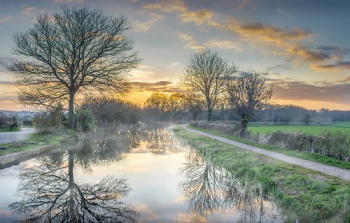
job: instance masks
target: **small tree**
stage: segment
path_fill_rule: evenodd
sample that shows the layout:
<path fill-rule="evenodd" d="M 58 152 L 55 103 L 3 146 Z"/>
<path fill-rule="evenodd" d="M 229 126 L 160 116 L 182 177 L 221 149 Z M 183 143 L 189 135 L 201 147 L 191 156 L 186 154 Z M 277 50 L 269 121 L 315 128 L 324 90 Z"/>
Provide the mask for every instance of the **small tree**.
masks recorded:
<path fill-rule="evenodd" d="M 184 102 L 184 106 L 187 111 L 191 114 L 193 120 L 195 121 L 200 114 L 202 113 L 205 102 L 202 99 L 198 94 L 191 91 L 187 91 L 186 93 L 185 91 Z"/>
<path fill-rule="evenodd" d="M 304 118 L 303 119 L 303 120 L 307 126 L 309 123 L 310 121 L 311 123 L 311 115 L 309 114 L 305 114 Z"/>
<path fill-rule="evenodd" d="M 223 60 L 217 53 L 212 53 L 209 49 L 192 54 L 190 60 L 190 61 L 185 68 L 184 75 L 181 80 L 183 85 L 202 97 L 206 103 L 205 102 L 205 107 L 207 111 L 207 120 L 211 121 L 213 113 L 213 110 L 218 103 L 222 94 L 225 89 L 225 80 L 233 75 L 236 71 L 236 67 L 233 65 L 230 66 L 227 61 Z"/>
<path fill-rule="evenodd" d="M 99 10 L 90 10 L 86 7 L 81 9 L 63 7 L 62 13 L 54 13 L 52 17 L 47 14 L 38 16 L 33 28 L 23 33 L 14 34 L 15 47 L 13 49 L 13 53 L 24 57 L 29 60 L 14 61 L 8 69 L 16 74 L 19 87 L 19 100 L 23 105 L 51 107 L 57 102 L 68 103 L 69 110 L 68 117 L 68 127 L 74 128 L 74 108 L 76 95 L 83 90 L 103 92 L 123 93 L 128 90 L 128 83 L 124 77 L 124 73 L 137 66 L 140 60 L 135 53 L 127 53 L 133 49 L 134 41 L 123 33 L 131 28 L 126 17 L 121 16 L 116 18 L 106 16 Z"/>
<path fill-rule="evenodd" d="M 261 74 L 255 71 L 251 71 L 247 72 L 242 72 L 237 76 L 231 79 L 228 79 L 226 83 L 227 97 L 229 104 L 235 111 L 240 118 L 242 131 L 244 133 L 246 130 L 248 122 L 254 117 L 257 111 L 263 108 L 268 103 L 272 96 L 272 88 L 266 84 L 266 78 Z"/>

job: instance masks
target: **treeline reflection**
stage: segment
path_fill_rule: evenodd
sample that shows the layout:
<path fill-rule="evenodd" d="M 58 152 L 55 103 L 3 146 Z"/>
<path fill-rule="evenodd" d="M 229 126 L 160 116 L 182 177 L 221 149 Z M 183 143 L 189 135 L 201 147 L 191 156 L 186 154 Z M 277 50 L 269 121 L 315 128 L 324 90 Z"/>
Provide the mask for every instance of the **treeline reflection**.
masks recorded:
<path fill-rule="evenodd" d="M 132 206 L 122 202 L 121 199 L 128 194 L 131 189 L 126 179 L 109 176 L 104 177 L 101 181 L 92 183 L 84 183 L 80 184 L 75 181 L 74 174 L 76 168 L 79 168 L 88 173 L 93 173 L 93 166 L 100 165 L 104 165 L 121 160 L 128 153 L 142 144 L 146 145 L 150 152 L 156 155 L 166 154 L 166 152 L 177 152 L 178 142 L 172 138 L 172 133 L 165 128 L 154 128 L 145 130 L 141 130 L 134 128 L 118 131 L 108 130 L 102 130 L 97 132 L 83 140 L 78 142 L 68 142 L 56 151 L 46 155 L 37 158 L 37 165 L 21 170 L 18 176 L 19 180 L 19 184 L 17 191 L 18 201 L 8 205 L 14 212 L 23 216 L 22 221 L 29 222 L 135 222 L 138 214 Z"/>
<path fill-rule="evenodd" d="M 187 161 L 179 172 L 186 178 L 179 185 L 180 190 L 189 206 L 189 211 L 205 217 L 217 211 L 221 211 L 229 213 L 231 211 L 239 211 L 239 218 L 234 220 L 241 222 L 283 222 L 283 218 L 278 209 L 270 199 L 263 193 L 263 189 L 260 184 L 250 184 L 249 180 L 245 178 L 244 182 L 237 178 L 225 169 L 217 167 L 212 163 L 210 155 L 205 152 L 201 155 L 197 150 L 192 150 L 187 156 Z"/>

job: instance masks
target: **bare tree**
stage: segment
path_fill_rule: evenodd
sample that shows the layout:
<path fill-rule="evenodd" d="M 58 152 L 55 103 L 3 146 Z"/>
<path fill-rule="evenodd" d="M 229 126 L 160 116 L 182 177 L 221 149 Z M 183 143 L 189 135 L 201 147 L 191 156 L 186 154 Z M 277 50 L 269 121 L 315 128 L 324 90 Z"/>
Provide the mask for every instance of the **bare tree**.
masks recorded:
<path fill-rule="evenodd" d="M 236 71 L 236 67 L 233 65 L 230 66 L 227 61 L 223 60 L 217 53 L 213 53 L 208 49 L 195 53 L 191 55 L 190 61 L 185 68 L 184 72 L 184 76 L 182 78 L 182 84 L 186 87 L 198 94 L 205 100 L 207 113 L 208 121 L 211 121 L 212 117 L 213 110 L 217 104 L 225 88 L 225 80 L 233 75 Z"/>
<path fill-rule="evenodd" d="M 20 170 L 19 177 L 20 182 L 17 190 L 20 200 L 10 204 L 9 207 L 17 213 L 23 216 L 22 222 L 130 222 L 136 222 L 137 213 L 132 206 L 128 205 L 121 201 L 121 198 L 127 195 L 131 189 L 126 179 L 107 176 L 98 182 L 79 184 L 74 180 L 74 168 L 79 165 L 85 171 L 92 171 L 90 165 L 93 164 L 101 164 L 108 159 L 115 159 L 120 158 L 125 151 L 119 151 L 115 146 L 109 145 L 106 140 L 103 144 L 113 149 L 113 154 L 98 145 L 94 148 L 95 143 L 84 143 L 76 148 L 68 151 L 68 156 L 61 152 L 51 154 L 39 158 L 39 165 Z M 105 152 L 109 156 L 104 156 Z"/>
<path fill-rule="evenodd" d="M 242 72 L 236 77 L 227 80 L 226 85 L 228 96 L 228 101 L 230 105 L 235 111 L 241 120 L 241 125 L 243 134 L 247 127 L 248 122 L 255 116 L 256 112 L 264 107 L 268 103 L 271 98 L 273 93 L 272 88 L 266 84 L 266 79 L 263 75 L 256 71 L 250 71 L 248 72 Z"/>
<path fill-rule="evenodd" d="M 123 33 L 131 28 L 126 17 L 122 16 L 115 18 L 103 15 L 102 10 L 90 10 L 86 7 L 81 9 L 62 7 L 62 13 L 53 13 L 52 17 L 47 14 L 38 16 L 34 27 L 23 33 L 14 34 L 15 45 L 13 49 L 14 54 L 23 56 L 27 59 L 13 62 L 8 69 L 17 74 L 17 80 L 19 87 L 19 100 L 23 105 L 50 107 L 58 101 L 68 102 L 69 112 L 68 124 L 71 129 L 74 125 L 74 103 L 77 93 L 83 90 L 103 92 L 125 93 L 128 89 L 128 83 L 125 78 L 124 73 L 138 65 L 140 61 L 135 52 L 127 53 L 132 50 L 134 41 Z"/>
<path fill-rule="evenodd" d="M 203 101 L 198 93 L 194 93 L 193 91 L 186 91 L 184 94 L 184 107 L 191 115 L 193 120 L 195 121 L 200 114 L 202 113 L 204 105 L 204 101 Z"/>

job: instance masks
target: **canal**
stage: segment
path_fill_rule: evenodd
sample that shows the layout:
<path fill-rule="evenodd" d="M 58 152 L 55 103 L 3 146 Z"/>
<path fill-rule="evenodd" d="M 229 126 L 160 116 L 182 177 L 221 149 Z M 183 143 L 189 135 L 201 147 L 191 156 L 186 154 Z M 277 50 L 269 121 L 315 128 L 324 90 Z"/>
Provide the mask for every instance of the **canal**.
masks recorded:
<path fill-rule="evenodd" d="M 35 222 L 283 222 L 279 209 L 262 192 L 260 185 L 248 185 L 224 169 L 216 166 L 211 163 L 210 157 L 199 153 L 193 148 L 179 141 L 173 136 L 173 132 L 167 128 L 153 128 L 151 129 L 125 129 L 121 131 L 104 130 L 98 132 L 79 142 L 68 142 L 52 152 L 37 157 L 8 168 L 0 170 L 0 222 L 12 222 L 20 220 L 27 220 Z"/>

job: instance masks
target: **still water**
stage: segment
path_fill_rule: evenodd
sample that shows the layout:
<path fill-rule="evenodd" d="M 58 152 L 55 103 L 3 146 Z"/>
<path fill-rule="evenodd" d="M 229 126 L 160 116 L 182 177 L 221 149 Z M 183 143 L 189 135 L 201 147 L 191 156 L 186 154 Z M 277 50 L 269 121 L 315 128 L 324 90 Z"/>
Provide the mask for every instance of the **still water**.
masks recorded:
<path fill-rule="evenodd" d="M 8 168 L 0 170 L 0 222 L 17 222 L 21 220 L 27 220 L 31 222 L 283 222 L 281 215 L 277 207 L 263 195 L 260 185 L 254 185 L 244 184 L 223 168 L 214 166 L 209 158 L 175 139 L 172 131 L 167 128 L 153 128 L 151 129 L 125 129 L 121 131 L 100 131 L 82 142 L 74 143 L 69 143 L 52 152 Z"/>

